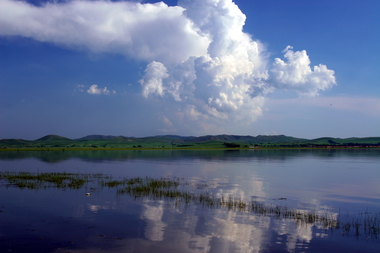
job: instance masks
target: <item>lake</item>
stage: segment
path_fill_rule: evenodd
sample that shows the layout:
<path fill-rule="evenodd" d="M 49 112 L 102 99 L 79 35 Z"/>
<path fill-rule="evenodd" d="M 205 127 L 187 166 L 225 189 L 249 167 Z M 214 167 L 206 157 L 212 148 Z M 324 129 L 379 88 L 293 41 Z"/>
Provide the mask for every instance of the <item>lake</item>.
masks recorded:
<path fill-rule="evenodd" d="M 236 252 L 380 252 L 380 149 L 281 149 L 255 150 L 176 150 L 82 151 L 4 151 L 0 152 L 0 233 L 0 252 Z M 66 179 L 58 184 L 52 181 L 30 177 L 39 175 L 73 176 L 78 184 Z"/>

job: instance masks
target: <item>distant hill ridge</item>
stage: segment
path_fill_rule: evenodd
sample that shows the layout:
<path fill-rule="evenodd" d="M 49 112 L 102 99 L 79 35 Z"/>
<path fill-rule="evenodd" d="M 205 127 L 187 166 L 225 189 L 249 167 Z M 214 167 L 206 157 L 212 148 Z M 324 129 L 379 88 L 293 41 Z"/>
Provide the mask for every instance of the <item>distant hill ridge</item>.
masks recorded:
<path fill-rule="evenodd" d="M 116 138 L 119 136 L 105 135 L 88 135 L 86 136 L 81 138 L 75 139 L 78 140 L 92 140 L 107 139 L 111 139 Z"/>
<path fill-rule="evenodd" d="M 60 140 L 58 141 L 65 140 L 71 140 L 71 139 L 57 135 L 47 135 L 43 137 L 36 140 L 37 141 L 56 141 Z"/>
<path fill-rule="evenodd" d="M 245 135 L 229 135 L 225 134 L 219 135 L 208 135 L 196 137 L 194 136 L 165 135 L 161 135 L 144 137 L 128 137 L 124 136 L 104 135 L 100 135 L 96 134 L 90 135 L 75 139 L 72 139 L 58 135 L 50 134 L 35 140 L 36 141 L 46 141 L 69 140 L 75 141 L 86 140 L 100 140 L 123 139 L 140 139 L 165 138 L 182 140 L 186 140 L 187 142 L 198 141 L 218 140 L 223 141 L 257 141 L 272 142 L 276 142 L 313 141 L 338 140 L 353 140 L 351 141 L 365 140 L 370 141 L 375 139 L 380 141 L 380 137 L 357 137 L 343 138 L 325 137 L 321 137 L 314 139 L 310 139 L 300 138 L 283 135 L 259 135 L 255 136 Z M 16 142 L 30 142 L 30 140 L 18 139 L 0 139 L 0 141 L 9 140 Z"/>
<path fill-rule="evenodd" d="M 207 135 L 197 137 L 193 136 L 163 135 L 146 137 L 132 137 L 92 134 L 76 139 L 71 139 L 57 135 L 50 134 L 33 141 L 29 140 L 15 139 L 4 139 L 0 140 L 0 148 L 15 147 L 41 148 L 58 147 L 68 148 L 84 147 L 121 148 L 134 148 L 138 147 L 151 148 L 166 148 L 179 147 L 208 148 L 237 147 L 266 146 L 271 145 L 291 147 L 306 147 L 322 145 L 342 145 L 351 146 L 367 144 L 374 146 L 380 146 L 380 137 L 370 137 L 360 138 L 356 137 L 346 138 L 320 137 L 322 138 L 310 139 L 299 138 L 283 135 L 260 135 L 256 136 L 244 135 L 229 135 L 225 134 L 219 135 Z"/>
<path fill-rule="evenodd" d="M 304 141 L 308 139 L 297 138 L 283 135 L 259 135 L 255 137 L 247 135 L 230 135 L 224 134 L 222 135 L 208 135 L 196 137 L 192 136 L 165 135 L 142 137 L 139 138 L 135 137 L 115 136 L 111 135 L 88 135 L 74 140 L 101 140 L 124 139 L 145 139 L 164 138 L 168 138 L 173 139 L 178 142 L 200 142 L 213 140 L 224 141 L 237 141 L 248 142 L 252 141 L 269 142 L 275 142 Z M 64 137 L 56 135 L 47 135 L 37 140 L 37 141 L 48 140 L 71 140 L 71 139 Z"/>

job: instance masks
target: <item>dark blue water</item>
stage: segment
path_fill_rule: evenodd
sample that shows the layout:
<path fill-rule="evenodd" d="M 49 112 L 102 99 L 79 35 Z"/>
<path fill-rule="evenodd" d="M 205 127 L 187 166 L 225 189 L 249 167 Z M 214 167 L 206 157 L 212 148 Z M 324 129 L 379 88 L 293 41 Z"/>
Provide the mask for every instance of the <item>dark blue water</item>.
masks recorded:
<path fill-rule="evenodd" d="M 177 203 L 171 199 L 134 198 L 133 196 L 117 194 L 116 190 L 89 185 L 77 190 L 49 188 L 36 190 L 11 186 L 4 180 L 0 182 L 0 252 L 213 252 L 380 252 L 380 237 L 363 229 L 336 229 L 317 223 L 306 224 L 289 219 L 249 212 L 241 212 L 224 208 L 209 208 L 194 204 Z M 41 173 L 46 172 L 101 173 L 117 179 L 127 177 L 178 177 L 194 185 L 207 185 L 204 190 L 216 197 L 231 196 L 248 202 L 252 200 L 271 206 L 287 206 L 291 209 L 322 214 L 334 218 L 351 221 L 355 218 L 363 224 L 364 217 L 380 217 L 380 149 L 361 150 L 252 150 L 230 151 L 99 151 L 0 152 L 0 171 Z M 86 195 L 91 190 L 91 196 Z"/>

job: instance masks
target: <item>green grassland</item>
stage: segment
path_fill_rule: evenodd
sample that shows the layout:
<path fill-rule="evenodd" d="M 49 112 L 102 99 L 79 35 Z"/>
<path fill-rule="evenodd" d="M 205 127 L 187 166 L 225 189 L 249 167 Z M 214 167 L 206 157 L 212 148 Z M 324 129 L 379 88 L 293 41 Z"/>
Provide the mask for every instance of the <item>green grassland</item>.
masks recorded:
<path fill-rule="evenodd" d="M 198 137 L 187 137 L 171 135 L 146 137 L 141 138 L 117 136 L 91 135 L 77 139 L 71 139 L 56 135 L 48 135 L 36 140 L 8 139 L 4 139 L 0 140 L 0 150 L 8 150 L 12 149 L 23 150 L 85 150 L 102 149 L 106 150 L 113 149 L 207 149 L 225 149 L 248 148 L 347 148 L 380 147 L 380 137 L 354 138 L 348 138 L 342 139 L 338 138 L 326 137 L 309 140 L 282 135 L 260 135 L 255 137 L 251 136 L 227 135 L 210 135 Z"/>

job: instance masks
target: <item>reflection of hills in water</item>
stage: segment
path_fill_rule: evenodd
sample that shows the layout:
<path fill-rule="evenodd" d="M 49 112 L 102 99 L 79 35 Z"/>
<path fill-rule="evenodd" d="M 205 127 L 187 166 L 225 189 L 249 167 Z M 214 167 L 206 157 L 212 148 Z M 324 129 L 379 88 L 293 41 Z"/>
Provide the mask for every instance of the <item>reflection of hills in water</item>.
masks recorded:
<path fill-rule="evenodd" d="M 93 162 L 116 161 L 139 159 L 164 160 L 169 159 L 197 159 L 209 161 L 215 160 L 232 161 L 236 159 L 271 160 L 286 160 L 306 156 L 329 158 L 344 157 L 366 157 L 376 159 L 380 159 L 380 150 L 376 149 L 257 149 L 253 150 L 96 150 L 90 151 L 86 150 L 82 151 L 65 150 L 45 151 L 0 151 L 0 160 L 15 160 L 33 158 L 49 163 L 55 163 L 71 159 L 80 159 Z"/>

